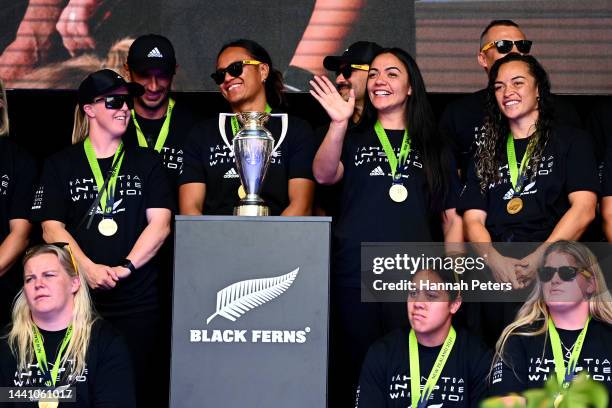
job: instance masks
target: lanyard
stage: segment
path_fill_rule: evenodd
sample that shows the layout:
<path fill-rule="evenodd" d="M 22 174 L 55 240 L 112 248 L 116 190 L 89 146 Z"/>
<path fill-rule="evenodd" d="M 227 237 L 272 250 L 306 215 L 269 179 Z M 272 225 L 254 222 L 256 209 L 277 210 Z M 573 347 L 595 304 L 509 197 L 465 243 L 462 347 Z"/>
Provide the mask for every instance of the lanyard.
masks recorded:
<path fill-rule="evenodd" d="M 421 376 L 420 372 L 418 346 L 416 335 L 412 328 L 409 336 L 409 353 L 410 367 L 411 389 L 411 406 L 414 408 L 422 408 L 427 406 L 427 402 L 439 378 L 453 347 L 456 337 L 456 333 L 452 325 L 435 361 L 431 371 L 428 377 L 422 395 L 420 389 L 420 380 Z"/>
<path fill-rule="evenodd" d="M 386 133 L 379 120 L 377 120 L 374 129 L 383 148 L 388 159 L 390 165 L 392 176 L 395 180 L 395 175 L 399 166 L 404 163 L 411 149 L 411 141 L 407 129 L 405 129 L 399 156 L 399 160 L 397 158 Z"/>
<path fill-rule="evenodd" d="M 160 152 L 164 145 L 169 133 L 170 122 L 173 109 L 175 102 L 171 97 L 169 101 L 166 114 L 166 117 L 163 124 L 161 128 L 155 144 L 154 151 Z M 144 135 L 138 123 L 136 118 L 135 111 L 131 109 L 131 113 L 136 130 L 137 135 L 138 143 L 140 147 L 148 147 L 148 144 Z"/>
<path fill-rule="evenodd" d="M 515 193 L 519 193 L 525 180 L 526 167 L 528 162 L 529 162 L 532 151 L 533 139 L 529 141 L 525 154 L 524 154 L 520 165 L 520 169 L 518 168 L 517 163 L 514 142 L 511 132 L 507 138 L 507 142 L 506 146 L 508 163 L 511 181 Z M 519 174 L 520 176 L 520 182 L 519 179 Z"/>
<path fill-rule="evenodd" d="M 114 196 L 116 181 L 124 156 L 123 151 L 123 142 L 121 142 L 113 158 L 112 168 L 114 168 L 107 187 L 100 197 L 100 206 L 104 215 L 108 213 L 112 213 L 112 203 Z M 103 187 L 104 183 L 104 179 L 90 139 L 89 137 L 85 139 L 84 148 L 88 162 L 94 176 L 99 192 Z M 115 163 L 117 160 L 117 165 L 115 168 Z M 107 204 L 111 203 L 110 206 Z"/>
<path fill-rule="evenodd" d="M 238 131 L 240 128 L 237 117 L 236 116 L 232 116 L 230 121 L 232 129 L 232 133 L 234 137 Z M 265 110 L 266 113 L 271 113 L 272 109 L 269 104 L 266 103 Z"/>
<path fill-rule="evenodd" d="M 548 329 L 555 365 L 555 371 L 557 376 L 557 380 L 560 386 L 567 388 L 575 375 L 574 373 L 583 344 L 585 340 L 590 319 L 590 315 L 574 344 L 573 349 L 568 362 L 568 366 L 566 370 L 563 354 L 561 347 L 561 342 L 557 331 L 551 317 L 548 318 Z"/>
<path fill-rule="evenodd" d="M 54 365 L 50 373 L 49 373 L 47 360 L 42 337 L 36 325 L 33 325 L 33 344 L 38 366 L 41 371 L 46 378 L 45 383 L 49 388 L 51 385 L 55 386 L 58 376 L 62 355 L 71 339 L 73 330 L 72 325 L 68 327 L 55 361 Z"/>

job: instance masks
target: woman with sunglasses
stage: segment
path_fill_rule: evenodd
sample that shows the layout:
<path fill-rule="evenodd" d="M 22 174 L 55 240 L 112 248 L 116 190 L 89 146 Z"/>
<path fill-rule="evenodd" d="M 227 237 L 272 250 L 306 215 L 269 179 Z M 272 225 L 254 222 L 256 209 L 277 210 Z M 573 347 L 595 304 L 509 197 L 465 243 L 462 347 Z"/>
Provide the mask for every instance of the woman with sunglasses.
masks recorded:
<path fill-rule="evenodd" d="M 612 336 L 612 304 L 602 271 L 595 256 L 585 245 L 571 241 L 559 241 L 550 245 L 545 251 L 538 270 L 535 286 L 527 300 L 519 311 L 515 320 L 503 332 L 497 343 L 495 358 L 491 374 L 492 395 L 500 396 L 533 388 L 539 388 L 555 373 L 560 384 L 569 383 L 578 372 L 585 371 L 593 380 L 601 382 L 612 392 L 612 376 L 610 372 L 612 357 L 612 347 L 610 343 Z M 512 403 L 519 397 L 507 397 Z"/>
<path fill-rule="evenodd" d="M 563 239 L 579 239 L 594 218 L 599 186 L 593 149 L 589 136 L 580 130 L 560 125 L 553 120 L 549 79 L 546 72 L 534 57 L 512 53 L 496 61 L 491 70 L 488 86 L 487 115 L 485 123 L 485 134 L 468 172 L 468 178 L 459 206 L 463 211 L 467 238 L 473 243 L 477 252 L 485 256 L 495 281 L 511 283 L 514 288 L 525 288 L 534 277 L 536 265 L 541 258 L 545 245 L 539 247 L 530 254 L 524 253 L 513 256 L 502 254 L 492 246 L 491 242 L 552 242 Z M 495 339 L 507 323 L 513 319 L 520 304 L 503 304 L 502 309 L 487 308 L 493 315 L 484 318 L 492 323 L 487 332 Z"/>
<path fill-rule="evenodd" d="M 152 356 L 165 361 L 167 354 L 160 357 L 157 343 L 160 329 L 166 325 L 160 321 L 159 310 L 158 278 L 160 271 L 154 257 L 169 233 L 173 193 L 160 159 L 156 153 L 143 148 L 126 146 L 121 142 L 129 121 L 133 97 L 144 93 L 141 85 L 127 82 L 112 70 L 102 70 L 91 74 L 83 80 L 79 87 L 72 146 L 48 158 L 41 177 L 41 184 L 34 200 L 33 216 L 42 223 L 43 237 L 47 242 L 63 241 L 69 243 L 93 293 L 93 298 L 98 312 L 109 321 L 125 336 L 139 374 L 136 383 L 139 403 L 144 403 L 150 389 L 162 375 Z"/>
<path fill-rule="evenodd" d="M 109 406 L 131 408 L 135 406 L 133 383 L 133 374 L 128 351 L 123 339 L 109 324 L 96 316 L 84 276 L 80 274 L 69 248 L 63 244 L 38 245 L 28 250 L 24 258 L 23 287 L 14 303 L 12 325 L 0 344 L 0 387 L 10 387 L 9 397 L 32 392 L 34 386 L 37 390 L 55 391 L 56 400 L 25 403 L 28 399 L 22 399 L 20 404 L 9 404 L 9 406 L 56 407 L 58 402 L 63 406 L 62 399 L 71 396 L 76 403 L 66 404 L 77 407 L 104 407 Z"/>
<path fill-rule="evenodd" d="M 360 124 L 355 127 L 348 127 L 356 98 L 352 89 L 346 102 L 327 77 L 314 77 L 311 93 L 327 112 L 331 119 L 329 129 L 315 157 L 313 172 L 319 183 L 328 185 L 343 181 L 339 213 L 333 235 L 332 296 L 332 328 L 339 328 L 332 340 L 332 369 L 339 366 L 343 372 L 331 377 L 346 379 L 352 383 L 332 387 L 336 391 L 341 388 L 344 392 L 343 403 L 353 397 L 361 362 L 370 344 L 390 330 L 406 323 L 406 314 L 399 304 L 387 303 L 362 303 L 360 288 L 361 242 L 428 242 L 439 240 L 450 242 L 462 242 L 462 222 L 455 210 L 458 191 L 458 182 L 447 147 L 437 130 L 423 80 L 416 62 L 409 54 L 398 48 L 383 49 L 376 55 L 370 65 L 367 84 L 368 101 Z"/>
<path fill-rule="evenodd" d="M 31 227 L 29 220 L 31 203 L 36 176 L 36 164 L 29 154 L 9 140 L 9 120 L 6 94 L 3 82 L 0 79 L 0 328 L 10 322 L 10 313 L 11 303 L 20 286 L 21 268 L 17 261 L 27 246 Z"/>
<path fill-rule="evenodd" d="M 224 142 L 219 130 L 219 119 L 204 121 L 192 131 L 185 146 L 183 172 L 180 179 L 179 200 L 181 214 L 193 215 L 210 214 L 233 214 L 233 209 L 244 195 L 232 153 Z M 217 70 L 211 75 L 234 113 L 252 111 L 277 113 L 284 100 L 282 74 L 274 68 L 269 54 L 262 46 L 251 40 L 240 39 L 224 45 L 217 57 Z M 270 207 L 270 215 L 311 215 L 314 185 L 311 167 L 315 148 L 315 141 L 312 130 L 306 122 L 290 115 L 286 137 L 272 158 L 263 183 L 260 195 Z M 265 126 L 272 134 L 277 145 L 281 134 L 281 119 L 272 117 Z M 230 143 L 240 126 L 235 117 L 225 122 L 225 133 Z"/>

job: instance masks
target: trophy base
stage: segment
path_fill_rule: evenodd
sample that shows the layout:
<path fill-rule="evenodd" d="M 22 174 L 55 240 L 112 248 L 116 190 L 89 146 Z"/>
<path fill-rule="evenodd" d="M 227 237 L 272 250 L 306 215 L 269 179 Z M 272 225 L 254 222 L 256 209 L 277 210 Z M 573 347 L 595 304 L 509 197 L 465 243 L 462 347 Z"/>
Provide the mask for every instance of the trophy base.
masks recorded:
<path fill-rule="evenodd" d="M 234 207 L 234 215 L 241 216 L 269 216 L 269 209 L 267 206 L 258 204 L 245 204 Z"/>

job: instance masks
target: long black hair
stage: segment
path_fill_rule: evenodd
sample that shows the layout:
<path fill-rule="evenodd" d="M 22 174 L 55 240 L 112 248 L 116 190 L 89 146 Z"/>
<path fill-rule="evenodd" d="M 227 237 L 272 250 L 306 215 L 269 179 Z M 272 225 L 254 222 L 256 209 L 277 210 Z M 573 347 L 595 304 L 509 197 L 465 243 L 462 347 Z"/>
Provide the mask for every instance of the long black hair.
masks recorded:
<path fill-rule="evenodd" d="M 265 88 L 266 98 L 269 105 L 274 108 L 284 107 L 285 103 L 285 100 L 283 92 L 284 86 L 282 73 L 274 68 L 270 55 L 260 44 L 252 40 L 246 39 L 237 39 L 224 44 L 217 55 L 217 60 L 225 49 L 232 47 L 237 47 L 242 48 L 247 51 L 252 58 L 268 65 L 269 69 L 269 75 L 265 82 Z"/>
<path fill-rule="evenodd" d="M 500 69 L 504 64 L 515 61 L 524 62 L 528 67 L 529 73 L 534 77 L 538 92 L 538 118 L 535 124 L 535 131 L 532 137 L 536 137 L 530 159 L 528 172 L 531 182 L 536 178 L 538 166 L 542 159 L 543 153 L 550 136 L 554 112 L 551 100 L 550 83 L 547 73 L 542 66 L 533 56 L 510 53 L 495 62 L 491 68 L 487 90 L 487 100 L 486 104 L 487 114 L 485 121 L 485 132 L 483 140 L 478 141 L 476 170 L 479 177 L 481 190 L 485 192 L 488 185 L 499 182 L 499 167 L 503 165 L 502 161 L 505 156 L 507 138 L 510 131 L 508 119 L 502 114 L 497 102 L 495 94 L 495 84 Z"/>
<path fill-rule="evenodd" d="M 378 52 L 374 58 L 382 54 L 391 54 L 398 58 L 407 69 L 410 86 L 412 90 L 407 102 L 406 117 L 407 128 L 413 145 L 422 154 L 424 169 L 429 189 L 431 210 L 437 211 L 443 211 L 450 187 L 450 173 L 457 170 L 451 167 L 452 159 L 448 143 L 438 129 L 433 111 L 429 102 L 424 81 L 417 64 L 409 53 L 400 48 L 387 48 Z M 365 102 L 363 118 L 359 126 L 364 129 L 372 127 L 377 119 L 377 112 L 368 97 Z"/>

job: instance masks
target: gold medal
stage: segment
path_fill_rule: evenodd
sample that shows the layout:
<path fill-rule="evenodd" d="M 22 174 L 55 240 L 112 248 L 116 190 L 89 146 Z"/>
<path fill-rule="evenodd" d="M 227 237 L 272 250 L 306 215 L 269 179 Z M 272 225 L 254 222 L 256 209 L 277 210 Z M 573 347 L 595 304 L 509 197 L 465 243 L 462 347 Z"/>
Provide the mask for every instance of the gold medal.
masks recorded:
<path fill-rule="evenodd" d="M 391 199 L 395 202 L 400 203 L 406 200 L 408 196 L 408 191 L 404 185 L 402 184 L 394 184 L 390 187 L 389 191 L 389 195 Z"/>
<path fill-rule="evenodd" d="M 242 184 L 241 184 L 238 189 L 237 192 L 240 199 L 244 199 L 246 197 L 246 193 L 244 188 Z"/>
<path fill-rule="evenodd" d="M 519 197 L 513 197 L 507 204 L 507 212 L 512 215 L 517 213 L 521 211 L 523 208 L 523 200 Z"/>
<path fill-rule="evenodd" d="M 104 218 L 99 222 L 98 227 L 98 229 L 100 233 L 101 234 L 108 237 L 112 236 L 116 233 L 118 229 L 118 225 L 117 224 L 113 219 L 109 218 Z"/>
<path fill-rule="evenodd" d="M 47 400 L 43 401 L 38 401 L 38 404 L 39 408 L 57 408 L 59 405 L 59 401 L 57 400 Z"/>

